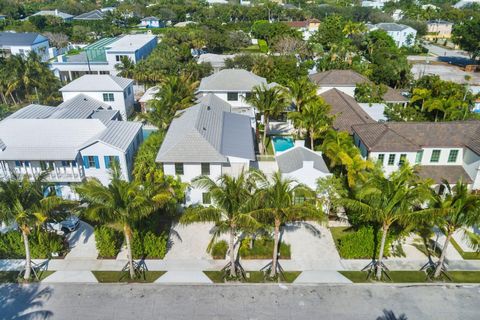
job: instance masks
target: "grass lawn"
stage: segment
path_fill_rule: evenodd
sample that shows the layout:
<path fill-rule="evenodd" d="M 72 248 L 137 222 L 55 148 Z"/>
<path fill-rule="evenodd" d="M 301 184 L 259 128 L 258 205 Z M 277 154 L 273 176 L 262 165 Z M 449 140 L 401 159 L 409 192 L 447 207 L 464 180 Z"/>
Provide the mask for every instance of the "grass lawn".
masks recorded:
<path fill-rule="evenodd" d="M 276 281 L 272 281 L 265 279 L 263 272 L 259 271 L 246 271 L 247 276 L 245 280 L 241 282 L 248 283 L 275 283 L 279 281 Z M 222 271 L 203 271 L 214 283 L 225 283 L 224 276 L 225 273 Z M 280 281 L 279 282 L 288 283 L 292 283 L 299 275 L 302 272 L 298 271 L 294 271 L 290 272 L 284 272 L 285 280 Z"/>
<path fill-rule="evenodd" d="M 128 272 L 116 271 L 91 271 L 100 283 L 119 283 L 117 282 L 126 283 L 150 283 L 156 280 L 166 272 L 164 271 L 147 271 L 145 274 L 145 278 L 131 280 Z"/>
<path fill-rule="evenodd" d="M 463 259 L 468 260 L 475 260 L 480 259 L 480 252 L 467 252 L 463 251 L 459 244 L 452 238 L 451 241 L 451 243 L 453 246 L 459 253 L 462 257 Z"/>
<path fill-rule="evenodd" d="M 19 272 L 17 271 L 0 271 L 0 283 L 16 283 L 23 282 L 23 279 L 19 279 L 18 276 Z M 33 273 L 30 282 L 35 282 L 40 281 L 44 279 L 48 276 L 54 273 L 56 271 L 43 271 L 39 273 L 39 280 L 35 279 L 33 275 Z"/>
<path fill-rule="evenodd" d="M 389 274 L 392 279 L 392 283 L 431 283 L 432 281 L 428 280 L 425 273 L 422 271 L 390 271 Z M 480 283 L 480 271 L 449 271 L 448 273 L 451 277 L 453 283 Z M 361 271 L 338 271 L 343 275 L 355 283 L 371 283 L 376 281 L 367 278 L 367 272 Z M 450 282 L 444 279 L 437 282 Z M 384 282 L 390 282 L 389 280 Z"/>
<path fill-rule="evenodd" d="M 253 44 L 249 46 L 244 48 L 240 49 L 241 52 L 250 53 L 261 53 L 261 52 L 260 48 L 258 44 Z"/>

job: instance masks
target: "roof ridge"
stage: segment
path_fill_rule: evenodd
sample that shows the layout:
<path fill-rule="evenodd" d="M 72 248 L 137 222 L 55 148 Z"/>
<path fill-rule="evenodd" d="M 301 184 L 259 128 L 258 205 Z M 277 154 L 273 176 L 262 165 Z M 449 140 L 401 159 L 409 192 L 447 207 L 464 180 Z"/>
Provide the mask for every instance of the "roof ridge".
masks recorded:
<path fill-rule="evenodd" d="M 385 124 L 388 128 L 388 129 L 392 131 L 396 134 L 404 139 L 413 145 L 420 147 L 422 146 L 420 145 L 419 145 L 416 143 L 415 143 L 401 134 L 399 133 L 395 130 L 391 128 L 386 124 Z"/>

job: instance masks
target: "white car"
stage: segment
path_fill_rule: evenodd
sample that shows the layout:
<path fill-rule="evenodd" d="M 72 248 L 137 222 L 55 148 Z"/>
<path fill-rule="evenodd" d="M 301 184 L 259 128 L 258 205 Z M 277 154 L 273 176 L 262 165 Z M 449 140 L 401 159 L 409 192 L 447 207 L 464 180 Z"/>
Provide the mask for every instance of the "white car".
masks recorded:
<path fill-rule="evenodd" d="M 59 222 L 49 222 L 45 223 L 45 229 L 48 231 L 55 232 L 62 235 L 75 231 L 78 228 L 80 219 L 76 216 L 72 215 L 67 218 L 66 219 Z"/>

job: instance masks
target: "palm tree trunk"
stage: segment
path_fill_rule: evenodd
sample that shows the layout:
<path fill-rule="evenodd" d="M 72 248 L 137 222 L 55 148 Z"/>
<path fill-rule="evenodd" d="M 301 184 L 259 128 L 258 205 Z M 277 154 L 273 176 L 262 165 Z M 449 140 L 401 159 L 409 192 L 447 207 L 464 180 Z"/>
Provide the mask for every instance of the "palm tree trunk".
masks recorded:
<path fill-rule="evenodd" d="M 444 245 L 442 249 L 442 252 L 438 262 L 438 264 L 435 270 L 434 277 L 434 278 L 438 278 L 440 275 L 441 274 L 444 263 L 445 258 L 446 256 L 447 248 L 449 244 L 452 237 L 453 232 L 449 232 L 446 237 L 446 239 Z"/>
<path fill-rule="evenodd" d="M 274 231 L 274 244 L 273 251 L 272 264 L 271 268 L 270 277 L 274 277 L 276 275 L 277 269 L 278 257 L 279 237 L 280 222 L 276 218 L 275 222 Z"/>
<path fill-rule="evenodd" d="M 28 237 L 27 231 L 25 225 L 22 229 L 22 235 L 25 248 L 25 270 L 24 279 L 28 281 L 30 279 L 31 271 L 31 256 Z"/>
<path fill-rule="evenodd" d="M 127 249 L 127 256 L 129 267 L 130 278 L 133 279 L 135 278 L 135 273 L 134 269 L 132 253 L 131 244 L 130 233 L 131 235 L 130 228 L 126 225 L 124 225 L 124 232 Z"/>
<path fill-rule="evenodd" d="M 382 236 L 381 243 L 378 260 L 377 262 L 376 273 L 376 279 L 380 281 L 381 280 L 382 272 L 382 266 L 384 251 L 386 240 L 388 230 L 389 226 L 385 225 L 382 228 Z"/>
<path fill-rule="evenodd" d="M 264 117 L 265 117 L 264 121 L 264 125 L 263 142 L 263 153 L 266 154 L 267 152 L 266 140 L 268 127 L 269 126 L 269 122 L 268 115 L 265 114 Z"/>
<path fill-rule="evenodd" d="M 314 143 L 313 132 L 311 131 L 313 131 L 312 129 L 309 133 L 310 137 L 310 148 L 313 152 L 314 150 Z"/>
<path fill-rule="evenodd" d="M 229 245 L 229 250 L 230 270 L 230 275 L 231 277 L 235 277 L 236 276 L 235 259 L 234 242 L 235 240 L 235 233 L 233 229 L 230 230 Z"/>

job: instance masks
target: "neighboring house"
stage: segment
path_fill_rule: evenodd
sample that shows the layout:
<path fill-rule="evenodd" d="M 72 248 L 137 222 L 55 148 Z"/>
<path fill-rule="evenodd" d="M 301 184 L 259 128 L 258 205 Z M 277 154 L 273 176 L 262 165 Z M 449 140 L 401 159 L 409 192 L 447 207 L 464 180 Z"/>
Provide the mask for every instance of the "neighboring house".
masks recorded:
<path fill-rule="evenodd" d="M 386 121 L 388 120 L 385 114 L 386 105 L 383 103 L 358 103 L 359 106 L 374 120 L 378 122 Z"/>
<path fill-rule="evenodd" d="M 79 54 L 73 55 L 62 55 L 57 57 L 57 61 L 51 63 L 51 68 L 55 75 L 63 81 L 66 82 L 73 80 L 85 74 L 109 74 L 116 75 L 118 72 L 115 67 L 124 56 L 128 57 L 133 63 L 137 63 L 148 56 L 157 45 L 157 37 L 153 35 L 139 34 L 127 35 L 116 38 L 103 38 L 85 47 Z"/>
<path fill-rule="evenodd" d="M 161 28 L 165 27 L 165 23 L 156 17 L 150 16 L 152 17 L 146 17 L 142 19 L 141 18 L 140 27 L 149 28 Z"/>
<path fill-rule="evenodd" d="M 249 117 L 232 112 L 232 107 L 226 102 L 213 94 L 208 94 L 202 98 L 198 104 L 184 110 L 178 111 L 167 132 L 156 158 L 156 162 L 161 163 L 165 174 L 180 177 L 181 181 L 188 183 L 196 177 L 204 174 L 215 180 L 223 174 L 237 176 L 240 172 L 248 170 L 252 161 L 255 161 L 254 140 L 254 134 Z M 212 202 L 210 196 L 205 190 L 191 187 L 187 191 L 185 204 L 201 204 L 208 205 Z"/>
<path fill-rule="evenodd" d="M 461 0 L 454 5 L 452 6 L 458 9 L 468 8 L 474 4 L 480 5 L 480 0 Z"/>
<path fill-rule="evenodd" d="M 228 59 L 232 59 L 236 56 L 234 54 L 228 55 L 224 55 L 208 53 L 204 53 L 206 54 L 201 54 L 198 56 L 197 61 L 199 64 L 204 63 L 210 63 L 213 69 L 213 72 L 216 73 L 223 69 L 225 66 L 225 60 Z"/>
<path fill-rule="evenodd" d="M 316 31 L 318 31 L 320 25 L 320 21 L 316 19 L 309 19 L 311 20 L 299 21 L 294 21 L 286 22 L 287 25 L 300 31 L 302 34 L 304 40 L 308 40 Z"/>
<path fill-rule="evenodd" d="M 330 71 L 321 72 L 309 75 L 310 80 L 320 87 L 316 93 L 320 94 L 334 88 L 339 90 L 354 98 L 355 94 L 355 89 L 358 84 L 368 83 L 373 84 L 368 78 L 352 70 L 328 70 Z M 405 104 L 409 101 L 402 94 L 392 88 L 387 87 L 387 90 L 383 97 L 386 103 L 398 103 Z"/>
<path fill-rule="evenodd" d="M 155 99 L 155 95 L 158 93 L 160 88 L 158 86 L 155 86 L 148 88 L 139 100 L 140 106 L 143 113 L 145 113 L 149 111 L 148 106 L 149 101 Z"/>
<path fill-rule="evenodd" d="M 82 94 L 103 102 L 112 107 L 112 109 L 120 111 L 121 115 L 125 120 L 133 111 L 134 102 L 133 85 L 133 80 L 110 75 L 84 75 L 68 84 L 60 89 L 64 101 L 70 100 L 76 96 Z"/>
<path fill-rule="evenodd" d="M 367 24 L 368 31 L 372 31 L 380 29 L 386 31 L 389 36 L 393 39 L 398 48 L 403 46 L 408 47 L 414 45 L 417 33 L 417 31 L 411 27 L 402 24 L 394 23 L 380 23 L 373 25 Z"/>
<path fill-rule="evenodd" d="M 334 88 L 320 94 L 326 103 L 330 105 L 330 114 L 335 117 L 332 125 L 335 130 L 346 131 L 352 134 L 352 126 L 358 124 L 375 123 L 376 121 L 369 116 L 359 105 L 354 98 L 339 90 Z"/>
<path fill-rule="evenodd" d="M 49 39 L 37 33 L 30 32 L 26 33 L 4 32 L 0 32 L 0 56 L 19 55 L 26 57 L 32 50 L 38 54 L 42 61 L 48 61 L 49 57 Z"/>
<path fill-rule="evenodd" d="M 362 7 L 366 7 L 378 9 L 382 9 L 384 5 L 384 2 L 382 1 L 362 1 L 361 4 Z"/>
<path fill-rule="evenodd" d="M 438 184 L 445 180 L 451 185 L 460 179 L 470 184 L 473 189 L 480 189 L 480 121 L 453 121 L 451 122 L 398 122 L 372 123 L 353 126 L 354 139 L 356 144 L 360 149 L 363 156 L 378 162 L 383 166 L 385 172 L 389 174 L 397 170 L 400 165 L 405 162 L 419 166 L 418 171 L 422 177 L 430 178 Z"/>
<path fill-rule="evenodd" d="M 0 21 L 5 21 L 7 17 L 6 15 L 1 15 L 0 13 Z"/>
<path fill-rule="evenodd" d="M 426 38 L 431 39 L 439 38 L 442 39 L 447 39 L 451 38 L 453 23 L 451 22 L 446 21 L 442 20 L 433 20 L 427 22 L 427 33 Z"/>
<path fill-rule="evenodd" d="M 235 112 L 245 114 L 253 118 L 255 114 L 253 108 L 244 100 L 249 96 L 250 96 L 254 86 L 267 85 L 266 79 L 258 76 L 251 72 L 241 69 L 224 69 L 216 73 L 204 78 L 201 81 L 197 92 L 202 96 L 212 93 L 221 99 L 229 103 L 232 107 L 232 111 Z"/>
<path fill-rule="evenodd" d="M 74 17 L 73 20 L 78 21 L 94 21 L 103 20 L 105 15 L 105 14 L 103 11 L 99 10 L 94 10 L 89 12 L 83 13 Z"/>
<path fill-rule="evenodd" d="M 277 153 L 275 157 L 279 170 L 284 177 L 294 179 L 298 182 L 306 185 L 315 191 L 317 185 L 316 183 L 319 178 L 325 178 L 331 175 L 325 163 L 321 153 L 313 151 L 303 146 L 296 146 L 283 152 Z"/>
<path fill-rule="evenodd" d="M 393 12 L 392 17 L 392 18 L 394 21 L 398 21 L 402 19 L 403 19 L 404 15 L 404 14 L 403 10 L 399 9 L 397 9 Z"/>
<path fill-rule="evenodd" d="M 28 20 L 29 17 L 36 16 L 54 16 L 61 19 L 65 22 L 70 22 L 73 20 L 74 16 L 67 13 L 62 12 L 56 9 L 54 10 L 43 10 L 36 13 L 24 19 L 24 20 Z"/>
<path fill-rule="evenodd" d="M 119 121 L 114 120 L 119 111 L 101 109 L 109 106 L 97 101 L 88 101 L 82 104 L 82 99 L 72 99 L 57 107 L 30 105 L 18 111 L 0 122 L 0 179 L 9 179 L 14 174 L 34 177 L 44 171 L 49 170 L 47 180 L 53 184 L 56 194 L 68 199 L 77 199 L 72 186 L 90 177 L 98 178 L 104 185 L 110 181 L 110 169 L 113 161 L 117 161 L 120 167 L 124 179 L 130 180 L 133 166 L 133 157 L 142 141 L 142 123 Z"/>

